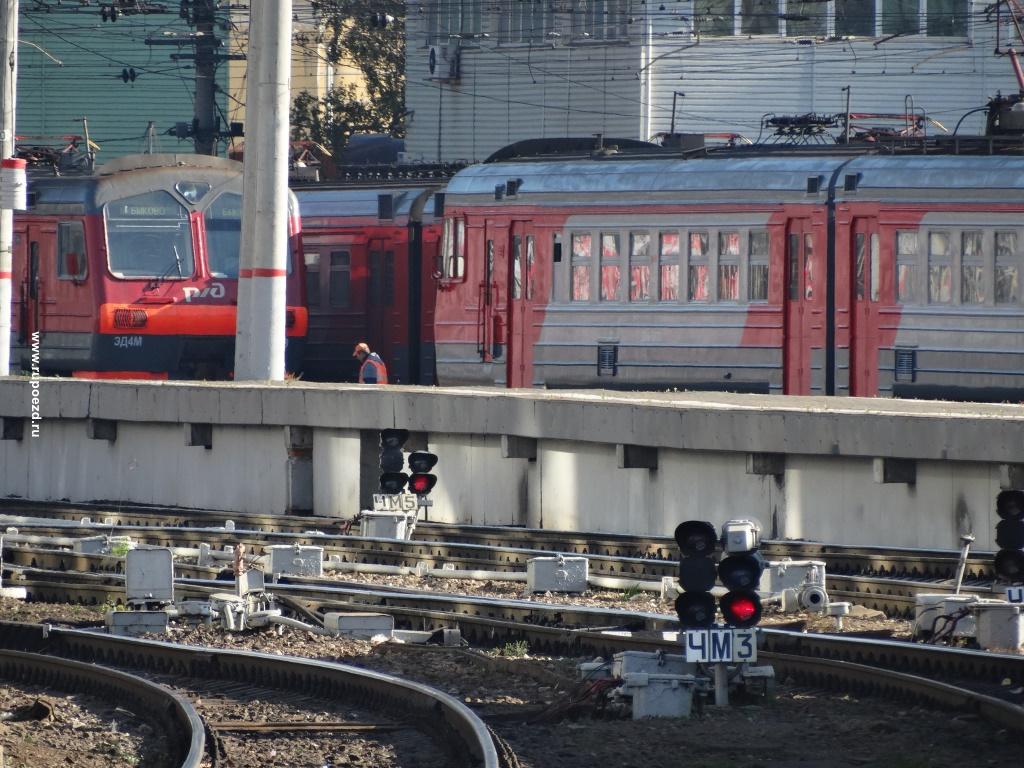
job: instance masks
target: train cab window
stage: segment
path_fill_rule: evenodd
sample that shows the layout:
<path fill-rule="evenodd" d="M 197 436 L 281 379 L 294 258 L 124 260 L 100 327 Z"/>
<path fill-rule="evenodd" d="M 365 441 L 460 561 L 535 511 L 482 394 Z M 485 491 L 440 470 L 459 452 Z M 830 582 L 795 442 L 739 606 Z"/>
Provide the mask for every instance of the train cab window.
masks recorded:
<path fill-rule="evenodd" d="M 240 257 L 242 196 L 234 193 L 224 193 L 217 197 L 204 213 L 207 243 L 207 255 L 211 275 L 216 278 L 238 278 Z"/>
<path fill-rule="evenodd" d="M 719 232 L 718 239 L 719 254 L 718 275 L 718 299 L 722 301 L 739 301 L 739 272 L 740 236 L 739 232 Z"/>
<path fill-rule="evenodd" d="M 629 298 L 630 302 L 647 302 L 650 297 L 650 249 L 651 237 L 649 233 L 632 232 L 630 236 L 630 275 Z"/>
<path fill-rule="evenodd" d="M 679 272 L 680 238 L 678 232 L 661 232 L 659 236 L 659 301 L 677 301 L 679 297 Z"/>
<path fill-rule="evenodd" d="M 585 302 L 590 300 L 591 267 L 592 253 L 592 235 L 588 233 L 573 233 L 571 239 L 572 244 L 571 263 L 571 300 L 575 302 Z"/>
<path fill-rule="evenodd" d="M 448 280 L 462 280 L 465 276 L 465 220 L 461 218 L 446 218 L 442 238 L 442 278 Z"/>
<path fill-rule="evenodd" d="M 330 253 L 329 302 L 330 306 L 344 308 L 349 306 L 350 284 L 350 253 L 346 251 L 335 251 Z"/>
<path fill-rule="evenodd" d="M 321 255 L 317 252 L 307 252 L 303 254 L 306 272 L 307 303 L 311 306 L 319 306 L 321 302 L 320 281 L 320 267 Z"/>
<path fill-rule="evenodd" d="M 914 289 L 918 242 L 917 231 L 896 231 L 896 301 L 902 303 L 911 303 L 914 299 Z"/>
<path fill-rule="evenodd" d="M 950 242 L 949 232 L 929 232 L 928 270 L 928 303 L 950 303 L 952 299 L 952 276 Z"/>
<path fill-rule="evenodd" d="M 58 226 L 58 259 L 57 270 L 59 279 L 78 281 L 85 280 L 87 273 L 87 265 L 84 228 L 83 222 L 60 222 Z"/>
<path fill-rule="evenodd" d="M 612 233 L 601 233 L 601 282 L 600 301 L 619 301 L 620 276 L 619 249 L 619 235 Z"/>
<path fill-rule="evenodd" d="M 689 232 L 688 299 L 690 301 L 707 301 L 709 297 L 708 274 L 708 266 L 707 262 L 709 242 L 708 233 L 704 232 Z"/>
<path fill-rule="evenodd" d="M 157 278 L 177 280 L 191 277 L 195 270 L 191 223 L 188 210 L 166 191 L 154 191 L 110 202 L 105 205 L 104 212 L 107 229 L 108 268 L 116 278 Z"/>
<path fill-rule="evenodd" d="M 1009 304 L 1019 302 L 1019 260 L 1017 231 L 995 232 L 995 304 Z"/>
<path fill-rule="evenodd" d="M 769 240 L 767 231 L 751 231 L 749 237 L 748 249 L 749 253 L 748 280 L 748 300 L 752 302 L 768 301 L 769 271 Z"/>
<path fill-rule="evenodd" d="M 981 231 L 963 231 L 961 235 L 961 303 L 966 304 L 985 304 L 983 237 Z"/>

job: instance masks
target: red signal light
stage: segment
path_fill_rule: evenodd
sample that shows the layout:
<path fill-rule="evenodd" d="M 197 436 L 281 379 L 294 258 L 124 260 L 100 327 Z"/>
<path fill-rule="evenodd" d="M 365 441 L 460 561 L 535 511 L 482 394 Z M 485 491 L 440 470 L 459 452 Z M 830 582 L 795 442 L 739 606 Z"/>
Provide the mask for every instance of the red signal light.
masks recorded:
<path fill-rule="evenodd" d="M 429 474 L 413 474 L 409 480 L 409 490 L 418 495 L 428 494 L 433 488 L 437 481 L 436 476 Z"/>
<path fill-rule="evenodd" d="M 762 612 L 762 607 L 760 598 L 754 590 L 738 590 L 730 592 L 721 598 L 719 605 L 726 624 L 738 628 L 748 628 L 756 625 L 760 620 Z"/>

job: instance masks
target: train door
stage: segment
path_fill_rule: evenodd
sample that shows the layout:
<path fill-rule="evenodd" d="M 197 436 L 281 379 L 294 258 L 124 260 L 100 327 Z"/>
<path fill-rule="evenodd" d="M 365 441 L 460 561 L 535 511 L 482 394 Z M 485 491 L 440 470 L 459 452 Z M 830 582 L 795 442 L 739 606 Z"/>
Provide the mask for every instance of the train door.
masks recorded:
<path fill-rule="evenodd" d="M 394 300 L 394 251 L 390 250 L 390 243 L 383 238 L 374 238 L 369 241 L 367 248 L 367 262 L 368 270 L 366 328 L 367 341 L 372 349 L 380 354 L 389 368 L 389 379 L 398 378 L 397 363 L 395 359 L 393 318 Z"/>
<path fill-rule="evenodd" d="M 483 361 L 497 363 L 494 367 L 495 384 L 508 384 L 508 374 L 511 369 L 506 361 L 509 347 L 508 333 L 511 306 L 508 278 L 511 267 L 508 227 L 507 222 L 487 220 L 485 230 L 483 277 L 480 284 L 477 307 L 478 315 L 478 350 Z"/>
<path fill-rule="evenodd" d="M 788 223 L 785 254 L 786 262 L 784 384 L 784 394 L 809 394 L 811 386 L 812 350 L 814 323 L 813 309 L 817 291 L 815 247 L 813 230 L 809 219 L 793 219 Z"/>
<path fill-rule="evenodd" d="M 31 344 L 32 333 L 50 330 L 47 319 L 53 308 L 55 291 L 56 248 L 57 232 L 56 223 L 28 223 L 24 237 L 21 241 L 24 249 L 21 255 L 16 254 L 15 258 L 20 260 L 24 266 L 23 277 L 20 288 L 22 315 L 20 319 L 20 326 L 26 346 Z"/>
<path fill-rule="evenodd" d="M 507 361 L 507 381 L 509 387 L 528 387 L 532 385 L 532 312 L 533 289 L 532 276 L 535 257 L 535 237 L 528 231 L 528 222 L 516 221 L 512 223 L 510 247 L 508 291 L 509 307 L 509 351 Z"/>
<path fill-rule="evenodd" d="M 877 367 L 878 363 L 877 310 L 879 296 L 880 260 L 878 224 L 876 218 L 855 218 L 851 230 L 853 239 L 850 244 L 852 284 L 850 323 L 850 395 L 864 397 L 877 395 Z"/>

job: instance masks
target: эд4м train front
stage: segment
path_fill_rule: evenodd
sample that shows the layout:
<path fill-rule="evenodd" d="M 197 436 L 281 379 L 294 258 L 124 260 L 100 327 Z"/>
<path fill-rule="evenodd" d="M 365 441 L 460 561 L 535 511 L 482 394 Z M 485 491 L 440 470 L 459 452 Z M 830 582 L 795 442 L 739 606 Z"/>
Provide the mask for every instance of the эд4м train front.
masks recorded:
<path fill-rule="evenodd" d="M 188 155 L 147 155 L 122 158 L 104 165 L 89 176 L 30 178 L 29 208 L 15 218 L 12 361 L 28 371 L 37 365 L 40 373 L 88 378 L 229 378 L 233 371 L 241 224 L 241 164 L 217 158 Z M 292 372 L 299 368 L 307 326 L 302 280 L 294 256 L 301 252 L 297 207 L 290 197 L 286 327 L 286 367 Z"/>

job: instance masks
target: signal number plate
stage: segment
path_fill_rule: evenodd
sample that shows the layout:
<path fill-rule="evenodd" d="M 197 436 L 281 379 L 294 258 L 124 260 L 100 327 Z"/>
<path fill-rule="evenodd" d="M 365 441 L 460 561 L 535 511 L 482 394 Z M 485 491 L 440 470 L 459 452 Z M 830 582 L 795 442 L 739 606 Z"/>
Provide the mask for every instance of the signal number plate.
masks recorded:
<path fill-rule="evenodd" d="M 752 629 L 723 629 L 691 630 L 685 631 L 685 653 L 687 662 L 710 663 L 728 662 L 739 663 L 757 661 L 756 630 Z"/>
<path fill-rule="evenodd" d="M 1024 587 L 1006 587 L 1006 598 L 1008 602 L 1016 604 L 1024 604 Z"/>

